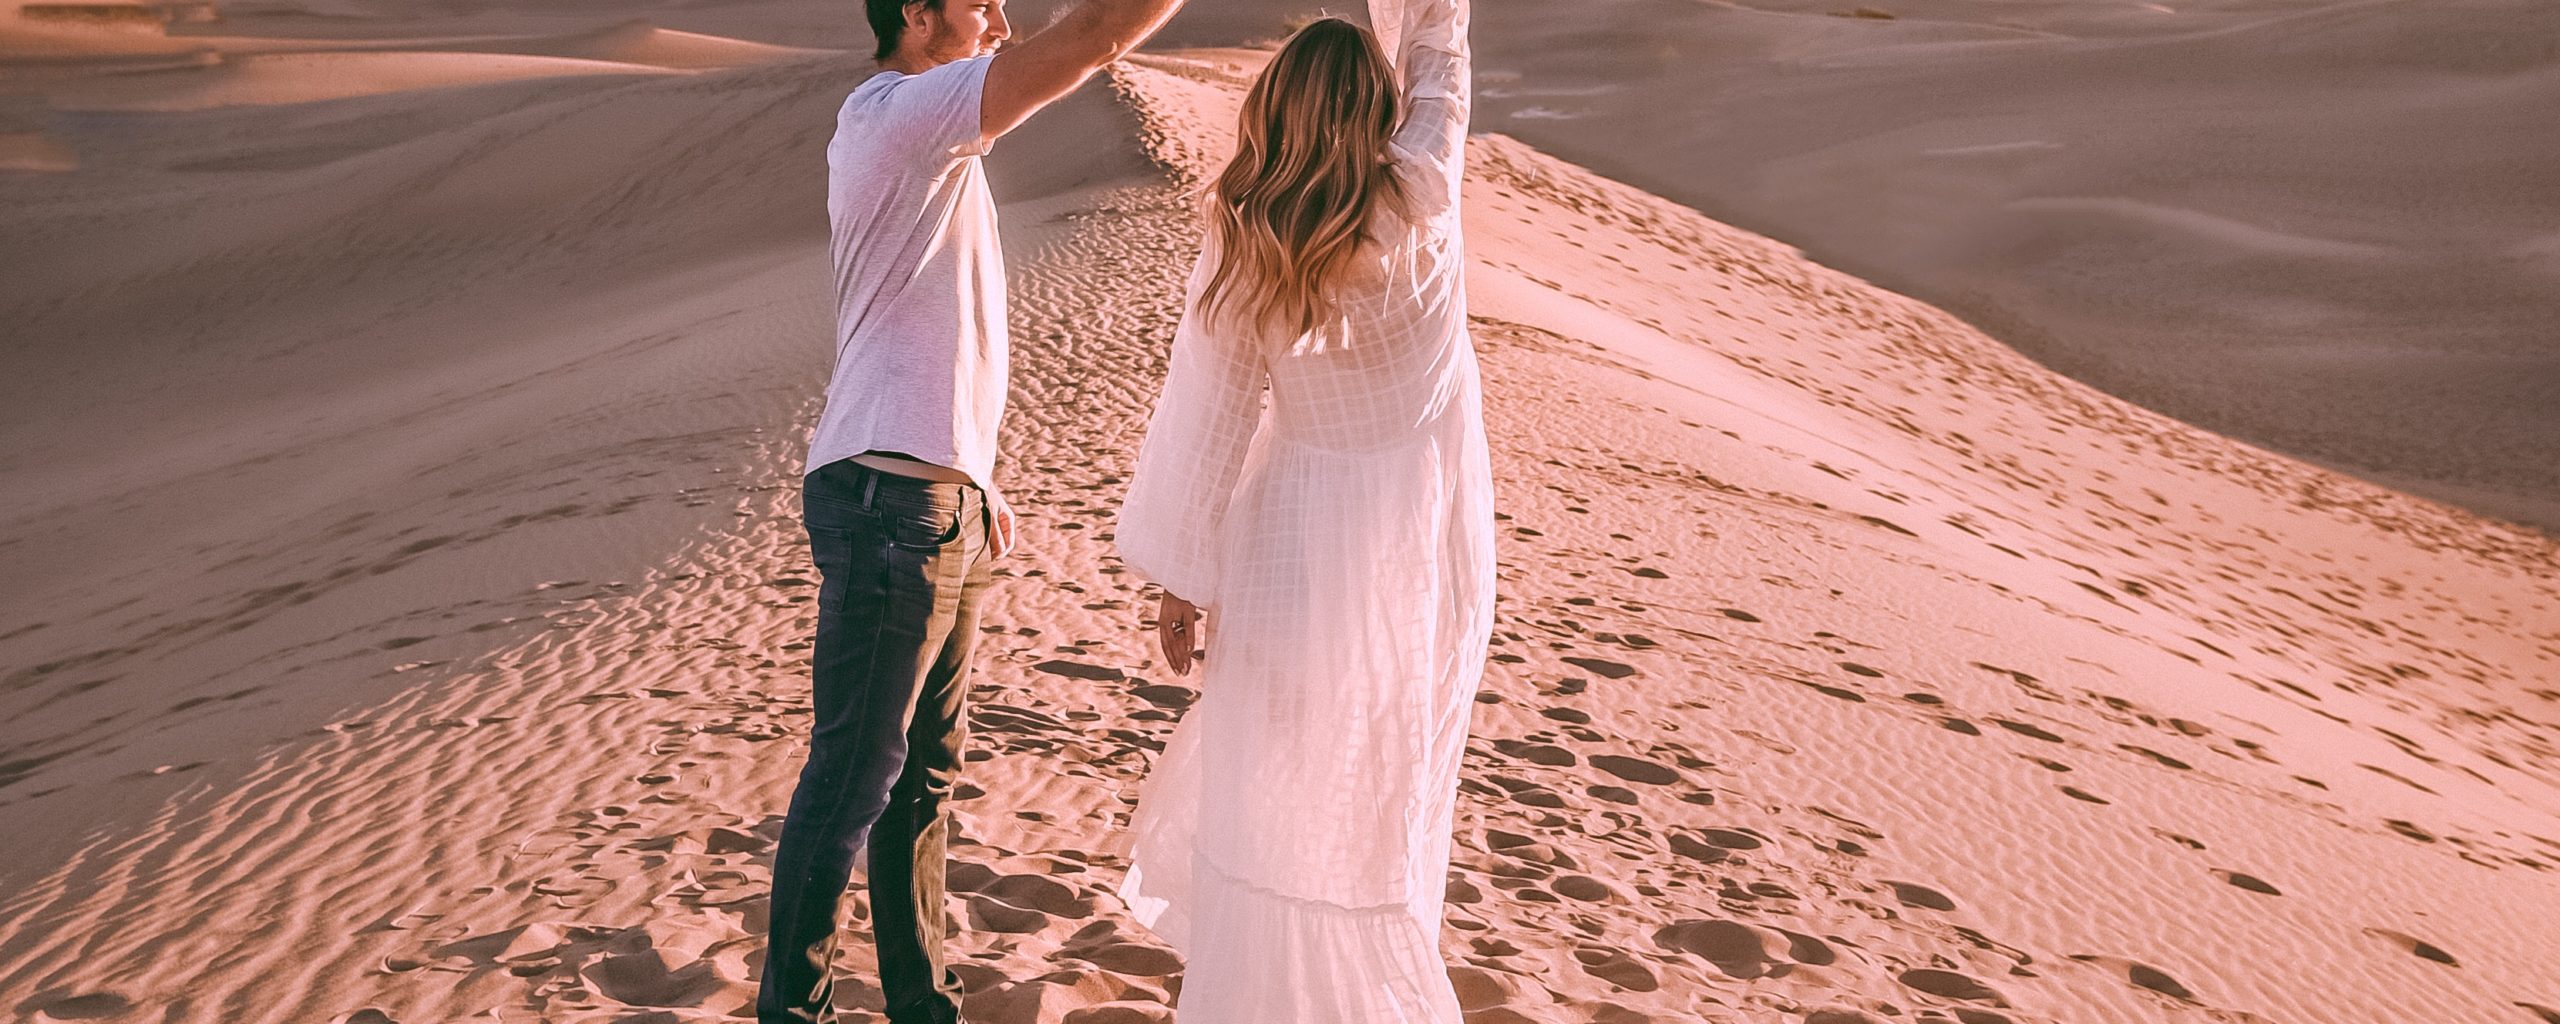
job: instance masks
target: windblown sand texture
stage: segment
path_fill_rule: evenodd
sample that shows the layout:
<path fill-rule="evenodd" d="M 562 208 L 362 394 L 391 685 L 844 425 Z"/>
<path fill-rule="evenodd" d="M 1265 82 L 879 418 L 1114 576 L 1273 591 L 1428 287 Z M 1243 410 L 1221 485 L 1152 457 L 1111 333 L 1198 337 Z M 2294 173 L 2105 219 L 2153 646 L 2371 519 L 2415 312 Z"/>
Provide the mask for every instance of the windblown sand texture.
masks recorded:
<path fill-rule="evenodd" d="M 46 95 L 122 98 L 74 124 L 78 169 L 4 177 L 0 490 L 0 1005 L 20 1018 L 231 1022 L 690 1021 L 741 1017 L 757 970 L 770 848 L 799 758 L 812 585 L 792 479 L 829 351 L 819 149 L 861 59 L 756 52 L 662 28 L 394 50 L 355 87 L 328 62 L 219 63 L 206 79 L 117 93 L 67 74 Z M 1491 134 L 1475 141 L 1467 226 L 1503 528 L 1500 621 L 1464 778 L 1446 947 L 1471 1022 L 2559 1022 L 2560 550 L 2547 538 L 2274 455 L 2152 414 L 2058 376 L 1938 310 L 1816 265 L 1797 252 Z M 1254 50 L 1190 50 L 1138 57 L 995 148 L 1014 275 L 1015 384 L 1001 469 L 1026 531 L 989 597 L 952 882 L 971 1015 L 996 1024 L 1116 1024 L 1167 1019 L 1181 963 L 1117 905 L 1125 813 L 1151 756 L 1196 692 L 1151 656 L 1147 593 L 1110 558 L 1109 535 L 1197 238 L 1188 195 L 1219 156 Z M 878 1019 L 860 898 L 844 956 L 848 1020 Z M 515 76 L 519 57 L 644 69 Z M 389 70 L 442 64 L 472 74 L 430 83 Z"/>

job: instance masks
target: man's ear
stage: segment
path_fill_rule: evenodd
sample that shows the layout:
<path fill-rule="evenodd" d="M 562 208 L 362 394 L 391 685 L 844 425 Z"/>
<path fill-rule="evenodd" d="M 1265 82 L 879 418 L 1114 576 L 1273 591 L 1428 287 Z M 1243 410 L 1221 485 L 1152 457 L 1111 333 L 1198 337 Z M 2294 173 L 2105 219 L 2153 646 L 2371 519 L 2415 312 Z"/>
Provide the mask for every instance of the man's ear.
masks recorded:
<path fill-rule="evenodd" d="M 939 13 L 940 0 L 907 0 L 902 5 L 901 10 L 906 26 L 910 30 L 922 29 L 926 27 L 928 17 Z"/>

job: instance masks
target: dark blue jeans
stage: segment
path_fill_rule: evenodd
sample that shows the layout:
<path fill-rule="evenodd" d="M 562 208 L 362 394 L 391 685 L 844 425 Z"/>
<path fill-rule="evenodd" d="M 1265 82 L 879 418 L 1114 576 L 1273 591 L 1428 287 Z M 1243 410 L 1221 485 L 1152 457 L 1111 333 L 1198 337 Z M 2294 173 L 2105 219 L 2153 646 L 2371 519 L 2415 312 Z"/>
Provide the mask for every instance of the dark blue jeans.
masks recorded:
<path fill-rule="evenodd" d="M 962 766 L 967 678 L 977 627 L 977 597 L 989 580 L 989 541 L 984 496 L 975 486 L 912 479 L 840 460 L 807 475 L 803 516 L 820 578 L 812 670 L 813 719 L 808 757 L 791 800 L 774 862 L 768 950 L 756 1010 L 762 1024 L 829 1020 L 833 987 L 830 965 L 838 940 L 840 907 L 857 852 L 867 850 L 871 915 L 888 1015 L 893 1024 L 950 1024 L 958 1018 L 959 982 L 944 961 L 946 818 L 943 808 Z"/>

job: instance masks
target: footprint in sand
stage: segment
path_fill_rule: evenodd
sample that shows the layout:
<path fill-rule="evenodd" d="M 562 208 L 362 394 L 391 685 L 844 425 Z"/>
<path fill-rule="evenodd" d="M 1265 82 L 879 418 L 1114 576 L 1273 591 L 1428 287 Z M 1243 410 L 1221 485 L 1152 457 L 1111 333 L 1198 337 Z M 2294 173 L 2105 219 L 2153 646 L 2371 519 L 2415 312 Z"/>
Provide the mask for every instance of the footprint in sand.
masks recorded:
<path fill-rule="evenodd" d="M 1995 1006 L 2006 1006 L 2010 1005 L 2003 995 L 1982 981 L 1958 972 L 1928 968 L 1905 970 L 1896 977 L 1900 983 L 1919 991 L 1952 999 L 1988 1003 Z"/>
<path fill-rule="evenodd" d="M 1455 905 L 1469 905 L 1482 902 L 1484 895 L 1481 889 L 1466 879 L 1453 877 L 1447 881 L 1444 892 L 1444 899 L 1447 903 Z"/>
<path fill-rule="evenodd" d="M 2399 819 L 2385 819 L 2384 824 L 2392 830 L 2402 835 L 2417 841 L 2432 843 L 2436 841 L 2436 837 L 2413 823 Z"/>
<path fill-rule="evenodd" d="M 2452 966 L 2460 966 L 2454 957 L 2439 947 L 2407 934 L 2394 930 L 2370 927 L 2363 928 L 2365 934 L 2381 938 L 2404 951 L 2425 959 Z"/>
<path fill-rule="evenodd" d="M 1535 1005 L 1529 1001 L 1532 995 L 1543 999 L 1547 993 L 1538 983 L 1507 972 L 1477 966 L 1455 965 L 1449 968 L 1448 974 L 1462 1011 L 1472 1024 L 1494 1021 L 1531 1020 L 1507 1008 L 1514 1005 Z"/>
<path fill-rule="evenodd" d="M 2182 770 L 2192 770 L 2192 765 L 2170 756 L 2148 748 L 2132 744 L 2118 743 L 2119 748 L 2143 755 L 2164 766 Z"/>
<path fill-rule="evenodd" d="M 1580 866 L 1571 856 L 1555 846 L 1527 836 L 1492 828 L 1486 832 L 1486 849 L 1511 859 L 1559 868 L 1572 869 Z"/>
<path fill-rule="evenodd" d="M 1199 691 L 1187 687 L 1170 684 L 1150 684 L 1132 688 L 1131 694 L 1159 708 L 1173 709 L 1188 708 L 1199 698 Z"/>
<path fill-rule="evenodd" d="M 569 936 L 559 926 L 547 923 L 537 923 L 458 939 L 431 948 L 427 954 L 439 960 L 454 959 L 478 966 L 487 966 L 538 958 L 558 950 L 569 943 Z"/>
<path fill-rule="evenodd" d="M 1886 880 L 1886 884 L 1890 886 L 1897 900 L 1906 906 L 1953 912 L 1956 908 L 1953 900 L 1937 890 L 1914 883 Z"/>
<path fill-rule="evenodd" d="M 1862 703 L 1867 700 L 1862 694 L 1843 688 L 1799 679 L 1798 682 L 1827 696 L 1855 703 Z"/>
<path fill-rule="evenodd" d="M 1592 946 L 1576 949 L 1574 956 L 1585 972 L 1626 990 L 1638 992 L 1653 992 L 1661 987 L 1659 979 L 1653 970 L 1641 961 L 1618 949 Z"/>
<path fill-rule="evenodd" d="M 1739 901 L 1750 901 L 1761 899 L 1795 900 L 1799 897 L 1792 891 L 1777 883 L 1764 880 L 1753 881 L 1746 887 L 1736 887 L 1730 879 L 1726 879 L 1718 894 L 1721 898 Z"/>
<path fill-rule="evenodd" d="M 1802 1024 L 1885 1024 L 1884 1018 L 1853 1008 L 1832 1006 L 1813 1009 L 1804 1017 Z"/>
<path fill-rule="evenodd" d="M 1181 973 L 1183 964 L 1178 954 L 1168 949 L 1129 942 L 1121 942 L 1081 950 L 1070 953 L 1062 951 L 1062 955 L 1087 962 L 1119 975 L 1139 977 L 1166 977 Z"/>
<path fill-rule="evenodd" d="M 2063 737 L 2032 724 L 2013 721 L 1994 717 L 1989 720 L 2001 727 L 2022 735 L 2049 742 L 2061 743 L 2065 741 Z"/>
<path fill-rule="evenodd" d="M 2275 886 L 2248 874 L 2220 869 L 2212 869 L 2211 874 L 2231 885 L 2255 892 L 2271 895 L 2283 895 Z"/>
<path fill-rule="evenodd" d="M 1150 978 L 1168 977 L 1180 973 L 1183 967 L 1180 957 L 1171 950 L 1134 941 L 1121 932 L 1118 922 L 1104 919 L 1091 922 L 1068 937 L 1057 951 L 1057 956 L 1089 963 L 1119 975 Z"/>
<path fill-rule="evenodd" d="M 1513 801 L 1527 806 L 1553 809 L 1566 807 L 1566 803 L 1561 796 L 1547 787 L 1539 784 L 1497 775 L 1488 775 L 1485 780 L 1505 790 Z"/>
<path fill-rule="evenodd" d="M 1717 863 L 1727 860 L 1731 855 L 1729 850 L 1682 831 L 1672 831 L 1668 836 L 1668 845 L 1675 854 L 1704 863 Z"/>
<path fill-rule="evenodd" d="M 1636 670 L 1631 666 L 1610 660 L 1584 657 L 1568 656 L 1560 660 L 1608 679 L 1621 679 L 1634 675 Z"/>
<path fill-rule="evenodd" d="M 18 1012 L 33 1015 L 36 1020 L 57 1020 L 61 1021 L 107 1019 L 125 1015 L 136 1008 L 131 998 L 113 992 L 69 993 L 56 991 L 42 994 L 18 1004 Z"/>
<path fill-rule="evenodd" d="M 1520 955 L 1525 950 L 1506 940 L 1498 938 L 1481 937 L 1470 940 L 1470 948 L 1480 957 L 1497 958 Z"/>
<path fill-rule="evenodd" d="M 696 1007 L 733 986 L 733 979 L 723 978 L 713 961 L 696 961 L 676 970 L 667 970 L 655 955 L 609 956 L 579 973 L 594 991 L 617 1002 L 636 1007 Z"/>
<path fill-rule="evenodd" d="M 1627 806 L 1635 806 L 1640 804 L 1640 798 L 1636 792 L 1623 787 L 1601 784 L 1597 784 L 1586 787 L 1586 793 L 1596 799 Z"/>
<path fill-rule="evenodd" d="M 2192 991 L 2165 972 L 2146 964 L 2120 957 L 2092 954 L 2068 954 L 2070 959 L 2102 966 L 2131 984 L 2183 1000 L 2194 1001 L 2196 997 Z"/>
<path fill-rule="evenodd" d="M 986 732 L 1029 736 L 1039 733 L 1073 731 L 1066 723 L 1041 711 L 997 703 L 981 703 L 972 707 L 972 729 Z"/>
<path fill-rule="evenodd" d="M 1589 758 L 1591 765 L 1625 781 L 1649 785 L 1670 785 L 1680 783 L 1683 779 L 1676 770 L 1653 761 L 1620 755 L 1595 755 Z"/>
<path fill-rule="evenodd" d="M 1701 838 L 1715 846 L 1730 850 L 1752 850 L 1765 846 L 1765 837 L 1748 829 L 1708 827 L 1698 830 Z"/>
<path fill-rule="evenodd" d="M 1125 673 L 1119 669 L 1060 659 L 1053 659 L 1040 662 L 1030 666 L 1033 670 L 1066 677 L 1098 681 L 1120 681 L 1127 678 Z"/>
<path fill-rule="evenodd" d="M 1016 907 L 1036 911 L 1043 914 L 1071 919 L 1084 919 L 1092 916 L 1094 908 L 1092 900 L 1079 894 L 1075 888 L 1046 874 L 1012 874 L 994 877 L 975 887 L 974 891 Z"/>
<path fill-rule="evenodd" d="M 1033 909 L 1018 906 L 986 895 L 974 893 L 965 898 L 965 911 L 970 928 L 980 931 L 1004 933 L 1029 933 L 1041 931 L 1050 923 L 1049 915 Z"/>
<path fill-rule="evenodd" d="M 1728 977 L 1744 980 L 1791 973 L 1796 964 L 1826 965 L 1835 962 L 1838 955 L 1824 941 L 1802 933 L 1738 921 L 1711 919 L 1678 921 L 1654 932 L 1653 940 L 1662 949 L 1694 956 L 1709 963 Z"/>
<path fill-rule="evenodd" d="M 1578 758 L 1571 752 L 1555 745 L 1508 739 L 1498 739 L 1494 741 L 1495 749 L 1505 755 L 1545 766 L 1568 767 L 1578 763 Z"/>
<path fill-rule="evenodd" d="M 1593 903 L 1604 903 L 1620 893 L 1606 883 L 1590 877 L 1581 875 L 1564 875 L 1550 882 L 1548 888 L 1555 893 L 1579 901 Z"/>

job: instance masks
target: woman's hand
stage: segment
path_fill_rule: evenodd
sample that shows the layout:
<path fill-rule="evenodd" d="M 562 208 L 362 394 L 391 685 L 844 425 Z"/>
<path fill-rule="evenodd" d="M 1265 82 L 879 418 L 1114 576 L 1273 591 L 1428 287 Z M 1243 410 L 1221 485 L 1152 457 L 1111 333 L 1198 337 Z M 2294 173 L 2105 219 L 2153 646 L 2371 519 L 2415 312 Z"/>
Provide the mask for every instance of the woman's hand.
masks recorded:
<path fill-rule="evenodd" d="M 1168 665 L 1176 675 L 1187 675 L 1196 654 L 1205 659 L 1205 638 L 1201 612 L 1197 607 L 1169 592 L 1164 592 L 1157 612 L 1159 639 Z"/>

